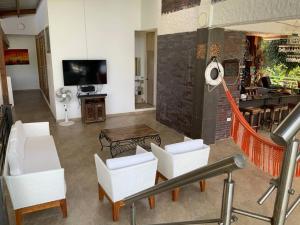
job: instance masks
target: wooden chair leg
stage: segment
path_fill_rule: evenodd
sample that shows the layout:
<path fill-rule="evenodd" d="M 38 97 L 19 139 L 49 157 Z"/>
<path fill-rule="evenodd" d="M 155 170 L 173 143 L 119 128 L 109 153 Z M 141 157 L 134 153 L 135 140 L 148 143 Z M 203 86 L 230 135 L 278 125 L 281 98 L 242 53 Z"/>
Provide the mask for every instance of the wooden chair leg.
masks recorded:
<path fill-rule="evenodd" d="M 104 190 L 103 189 L 100 185 L 101 184 L 98 184 L 98 188 L 99 200 L 102 201 L 103 201 L 105 194 Z"/>
<path fill-rule="evenodd" d="M 159 172 L 156 172 L 155 184 L 159 184 L 158 183 L 160 176 Z"/>
<path fill-rule="evenodd" d="M 112 211 L 113 221 L 115 222 L 119 220 L 120 210 L 121 206 L 120 202 L 115 202 L 117 203 L 112 203 Z"/>
<path fill-rule="evenodd" d="M 173 190 L 172 191 L 172 201 L 177 201 L 179 196 L 179 192 L 180 190 L 181 189 L 177 188 Z"/>
<path fill-rule="evenodd" d="M 200 191 L 203 192 L 205 191 L 206 187 L 206 181 L 205 180 L 201 180 L 200 183 Z"/>
<path fill-rule="evenodd" d="M 150 207 L 150 209 L 154 209 L 155 207 L 155 196 L 150 196 L 148 199 Z"/>
<path fill-rule="evenodd" d="M 273 126 L 274 120 L 275 122 L 276 111 L 274 110 L 272 111 L 271 112 L 271 120 L 269 130 L 269 132 L 272 132 Z"/>
<path fill-rule="evenodd" d="M 62 199 L 64 200 L 60 200 L 60 206 L 63 216 L 63 218 L 66 218 L 67 216 L 67 203 L 66 199 Z"/>
<path fill-rule="evenodd" d="M 250 126 L 253 127 L 254 125 L 254 116 L 252 112 L 250 115 Z"/>
<path fill-rule="evenodd" d="M 22 225 L 22 214 L 21 210 L 15 210 L 16 225 Z"/>

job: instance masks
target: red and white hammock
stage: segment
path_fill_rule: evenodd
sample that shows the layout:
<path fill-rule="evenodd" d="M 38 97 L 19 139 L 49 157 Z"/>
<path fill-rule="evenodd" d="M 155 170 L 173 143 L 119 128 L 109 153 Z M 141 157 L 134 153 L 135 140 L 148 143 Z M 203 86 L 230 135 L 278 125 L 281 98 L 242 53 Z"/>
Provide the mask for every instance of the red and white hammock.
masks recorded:
<path fill-rule="evenodd" d="M 227 87 L 225 82 L 223 79 L 223 86 L 228 100 L 231 106 L 233 117 L 231 131 L 231 135 L 234 141 L 243 151 L 255 165 L 264 171 L 272 176 L 279 176 L 280 174 L 281 164 L 283 160 L 284 151 L 284 147 L 278 145 L 274 143 L 269 139 L 265 138 L 261 136 L 250 126 L 241 113 L 235 101 Z M 296 176 L 300 178 L 300 162 L 298 162 L 296 169 Z"/>

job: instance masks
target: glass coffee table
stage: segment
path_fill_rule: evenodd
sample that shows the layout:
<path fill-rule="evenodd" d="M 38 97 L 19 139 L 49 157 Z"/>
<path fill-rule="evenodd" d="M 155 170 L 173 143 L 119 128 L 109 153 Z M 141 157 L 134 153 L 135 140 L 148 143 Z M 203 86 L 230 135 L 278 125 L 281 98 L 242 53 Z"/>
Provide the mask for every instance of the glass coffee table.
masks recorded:
<path fill-rule="evenodd" d="M 136 146 L 138 145 L 142 147 L 147 150 L 151 149 L 150 143 L 153 142 L 161 146 L 161 139 L 159 133 L 155 130 L 146 125 L 142 124 L 141 125 L 137 125 L 125 127 L 106 129 L 101 130 L 99 135 L 99 139 L 101 147 L 101 152 L 104 147 L 108 147 L 113 158 L 122 153 L 128 151 L 135 150 Z M 106 145 L 103 143 L 104 139 L 108 144 Z"/>

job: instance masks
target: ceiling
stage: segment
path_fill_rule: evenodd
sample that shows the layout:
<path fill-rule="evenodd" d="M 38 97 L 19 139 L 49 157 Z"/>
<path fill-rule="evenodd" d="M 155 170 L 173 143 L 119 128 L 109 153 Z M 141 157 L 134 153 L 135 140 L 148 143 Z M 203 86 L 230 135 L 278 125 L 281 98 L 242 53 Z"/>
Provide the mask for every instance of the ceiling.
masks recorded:
<path fill-rule="evenodd" d="M 0 0 L 0 17 L 18 16 L 30 14 L 35 14 L 37 8 L 41 0 Z"/>
<path fill-rule="evenodd" d="M 263 22 L 252 24 L 237 25 L 225 27 L 226 29 L 230 30 L 234 30 L 243 31 L 251 33 L 259 33 L 263 34 L 259 36 L 269 36 L 269 34 L 276 35 L 289 35 L 294 33 L 299 34 L 300 34 L 300 19 L 295 19 L 293 20 L 273 21 L 267 22 Z"/>

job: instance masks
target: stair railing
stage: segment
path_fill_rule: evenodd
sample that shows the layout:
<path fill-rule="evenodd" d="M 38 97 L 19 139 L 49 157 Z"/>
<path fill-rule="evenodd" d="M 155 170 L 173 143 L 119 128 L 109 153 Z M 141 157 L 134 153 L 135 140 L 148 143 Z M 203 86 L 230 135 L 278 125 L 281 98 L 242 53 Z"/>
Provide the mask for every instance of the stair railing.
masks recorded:
<path fill-rule="evenodd" d="M 162 225 L 179 225 L 192 224 L 217 223 L 221 225 L 229 225 L 237 220 L 237 217 L 233 216 L 232 213 L 245 216 L 270 223 L 272 225 L 284 225 L 291 214 L 300 204 L 300 195 L 290 204 L 290 196 L 296 193 L 292 186 L 296 168 L 299 169 L 297 163 L 300 159 L 300 141 L 295 137 L 300 130 L 300 103 L 299 103 L 293 110 L 275 130 L 271 135 L 272 140 L 277 144 L 285 147 L 284 157 L 282 163 L 280 176 L 276 179 L 271 179 L 270 186 L 260 199 L 258 201 L 259 205 L 263 204 L 271 195 L 276 189 L 277 191 L 272 217 L 261 215 L 257 213 L 235 208 L 232 206 L 234 190 L 234 182 L 232 179 L 232 172 L 237 169 L 245 168 L 245 161 L 242 155 L 238 155 L 228 158 L 178 177 L 162 183 L 125 199 L 124 204 L 131 204 L 131 225 L 136 225 L 136 210 L 134 204 L 135 201 L 144 198 L 191 183 L 201 180 L 211 178 L 226 173 L 228 174 L 228 178 L 224 180 L 223 198 L 222 202 L 221 217 L 217 219 L 178 222 L 159 224 Z"/>
<path fill-rule="evenodd" d="M 3 192 L 3 168 L 5 160 L 7 143 L 13 121 L 12 116 L 11 105 L 0 106 L 0 225 L 8 225 L 9 223 L 7 213 L 6 205 Z"/>
<path fill-rule="evenodd" d="M 170 225 L 199 224 L 216 223 L 224 225 L 230 225 L 234 221 L 236 221 L 236 217 L 232 215 L 232 208 L 234 189 L 234 182 L 232 178 L 232 172 L 238 169 L 241 169 L 245 167 L 245 160 L 243 156 L 238 154 L 231 157 L 227 158 L 207 166 L 203 167 L 180 176 L 161 183 L 143 191 L 129 197 L 124 200 L 124 204 L 131 205 L 131 225 L 137 225 L 136 220 L 136 209 L 134 203 L 138 200 L 152 196 L 167 191 L 172 190 L 179 187 L 202 180 L 211 178 L 225 174 L 229 175 L 224 181 L 223 196 L 221 213 L 221 217 L 216 219 L 199 220 L 195 221 L 189 221 L 166 223 L 160 225 Z"/>

